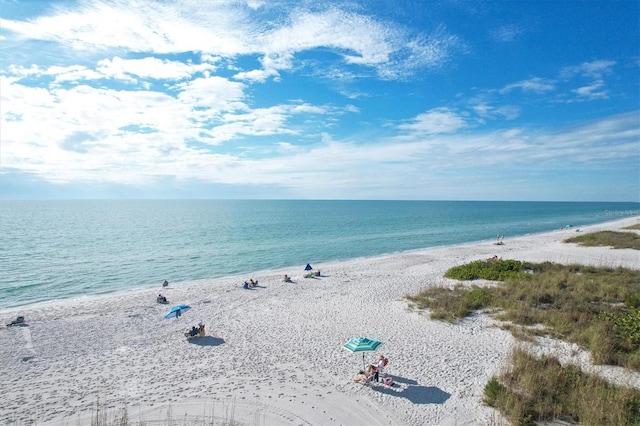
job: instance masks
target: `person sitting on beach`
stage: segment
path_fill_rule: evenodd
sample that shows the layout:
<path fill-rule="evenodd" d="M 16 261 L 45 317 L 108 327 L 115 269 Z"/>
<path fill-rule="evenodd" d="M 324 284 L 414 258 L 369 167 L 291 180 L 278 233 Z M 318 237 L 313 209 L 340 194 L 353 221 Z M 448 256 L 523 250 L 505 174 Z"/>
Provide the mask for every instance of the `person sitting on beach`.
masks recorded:
<path fill-rule="evenodd" d="M 25 320 L 24 316 L 18 316 L 17 318 L 7 325 L 8 326 L 20 325 L 25 324 Z"/>
<path fill-rule="evenodd" d="M 371 381 L 372 378 L 375 371 L 375 366 L 371 364 L 369 364 L 364 371 L 359 371 L 357 376 L 354 380 L 355 383 L 359 383 L 364 381 L 367 382 Z"/>
<path fill-rule="evenodd" d="M 375 367 L 375 370 L 373 375 L 373 379 L 377 382 L 379 381 L 380 377 L 380 376 L 384 377 L 384 369 L 388 363 L 388 359 L 383 355 L 381 353 L 378 357 L 377 363 Z"/>
<path fill-rule="evenodd" d="M 159 294 L 157 298 L 157 301 L 160 303 L 167 303 L 167 298 L 161 294 Z"/>
<path fill-rule="evenodd" d="M 250 287 L 254 287 L 258 285 L 258 281 L 257 280 L 255 281 L 252 279 L 250 279 L 249 285 Z"/>
<path fill-rule="evenodd" d="M 314 272 L 314 276 L 319 277 L 320 277 L 321 273 L 320 274 L 320 270 L 318 270 Z"/>
<path fill-rule="evenodd" d="M 192 328 L 189 333 L 190 336 L 192 337 L 197 335 L 199 330 L 196 326 L 192 326 Z"/>
<path fill-rule="evenodd" d="M 243 285 L 244 290 L 245 289 L 249 289 L 249 284 L 246 280 Z"/>
<path fill-rule="evenodd" d="M 286 274 L 285 273 L 283 280 L 284 282 L 291 283 L 292 281 L 290 277 Z"/>

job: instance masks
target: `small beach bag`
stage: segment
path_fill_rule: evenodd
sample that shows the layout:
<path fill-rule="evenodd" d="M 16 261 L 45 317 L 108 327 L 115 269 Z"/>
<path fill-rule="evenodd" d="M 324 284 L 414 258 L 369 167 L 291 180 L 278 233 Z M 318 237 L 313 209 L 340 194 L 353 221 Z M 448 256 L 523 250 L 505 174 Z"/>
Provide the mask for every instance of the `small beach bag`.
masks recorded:
<path fill-rule="evenodd" d="M 384 380 L 384 384 L 388 386 L 392 386 L 394 383 L 391 377 L 386 377 Z"/>

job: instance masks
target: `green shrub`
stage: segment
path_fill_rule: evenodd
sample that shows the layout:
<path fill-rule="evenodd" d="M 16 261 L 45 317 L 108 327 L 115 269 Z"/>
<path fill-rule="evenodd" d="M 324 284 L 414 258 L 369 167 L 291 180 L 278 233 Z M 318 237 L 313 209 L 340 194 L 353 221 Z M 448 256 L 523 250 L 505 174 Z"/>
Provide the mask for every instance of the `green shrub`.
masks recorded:
<path fill-rule="evenodd" d="M 466 301 L 466 305 L 468 310 L 477 310 L 489 306 L 489 305 L 493 299 L 492 290 L 488 288 L 475 287 L 465 293 L 464 296 Z"/>
<path fill-rule="evenodd" d="M 497 377 L 493 376 L 485 386 L 484 391 L 485 396 L 484 401 L 487 405 L 494 407 L 499 397 L 505 393 L 505 388 L 499 381 Z"/>
<path fill-rule="evenodd" d="M 460 280 L 469 280 L 482 279 L 498 281 L 503 281 L 508 278 L 517 276 L 523 273 L 523 266 L 522 262 L 515 260 L 479 260 L 467 264 L 451 268 L 445 273 L 445 277 Z"/>
<path fill-rule="evenodd" d="M 609 321 L 615 325 L 614 332 L 621 338 L 627 341 L 630 345 L 639 346 L 640 344 L 640 310 L 636 309 L 632 309 L 632 310 L 620 312 L 605 312 L 602 317 L 606 320 Z"/>

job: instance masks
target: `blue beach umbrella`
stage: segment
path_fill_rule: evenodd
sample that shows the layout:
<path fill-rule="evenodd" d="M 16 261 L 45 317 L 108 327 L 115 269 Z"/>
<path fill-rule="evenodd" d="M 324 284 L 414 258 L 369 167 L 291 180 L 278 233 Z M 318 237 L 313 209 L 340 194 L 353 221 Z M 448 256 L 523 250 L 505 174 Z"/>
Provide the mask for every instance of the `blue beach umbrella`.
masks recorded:
<path fill-rule="evenodd" d="M 309 271 L 313 269 L 309 263 L 308 263 L 305 268 L 305 271 Z"/>
<path fill-rule="evenodd" d="M 165 314 L 164 318 L 170 318 L 174 317 L 177 318 L 185 312 L 190 309 L 191 309 L 191 307 L 187 305 L 177 305 L 173 307 Z"/>
<path fill-rule="evenodd" d="M 378 350 L 383 343 L 377 340 L 364 337 L 356 337 L 358 338 L 353 338 L 343 345 L 343 347 L 353 353 L 358 353 L 362 352 L 363 358 L 363 370 L 365 363 L 365 353 L 370 352 L 374 352 Z"/>

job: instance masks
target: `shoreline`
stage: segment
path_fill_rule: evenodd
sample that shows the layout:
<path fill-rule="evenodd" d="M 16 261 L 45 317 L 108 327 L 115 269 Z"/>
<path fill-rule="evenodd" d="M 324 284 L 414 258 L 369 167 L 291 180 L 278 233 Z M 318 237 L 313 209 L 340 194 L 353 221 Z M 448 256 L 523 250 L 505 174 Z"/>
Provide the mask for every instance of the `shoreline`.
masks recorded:
<path fill-rule="evenodd" d="M 482 393 L 487 380 L 499 371 L 510 351 L 519 343 L 509 333 L 493 326 L 488 318 L 479 314 L 455 324 L 432 321 L 423 313 L 410 311 L 402 297 L 429 286 L 450 285 L 456 281 L 445 279 L 442 274 L 452 266 L 495 255 L 534 262 L 578 263 L 615 267 L 638 267 L 638 250 L 585 247 L 560 242 L 576 234 L 576 228 L 504 239 L 504 245 L 496 246 L 492 240 L 311 265 L 323 272 L 319 278 L 303 279 L 304 266 L 257 272 L 242 278 L 238 275 L 157 288 L 45 302 L 0 310 L 3 322 L 10 322 L 17 313 L 25 316 L 28 327 L 6 327 L 0 334 L 0 386 L 10 390 L 0 403 L 0 424 L 25 424 L 35 417 L 40 424 L 85 424 L 99 400 L 108 411 L 126 406 L 130 421 L 161 422 L 166 419 L 229 418 L 244 424 L 403 425 L 436 424 L 484 424 L 501 421 L 498 413 L 482 404 Z M 383 341 L 381 352 L 391 360 L 387 370 L 396 386 L 354 384 L 351 380 L 362 367 L 362 356 L 341 349 L 346 340 L 363 335 Z M 193 308 L 177 319 L 164 319 L 168 306 L 154 303 L 159 291 L 173 304 L 186 303 Z M 580 227 L 582 233 L 614 229 L 638 223 L 637 216 Z M 182 332 L 202 319 L 206 323 L 207 337 L 188 343 Z M 252 277 L 260 282 L 253 290 L 242 290 L 241 282 Z M 281 282 L 285 272 L 294 278 L 294 285 Z M 366 354 L 366 362 L 372 362 L 375 354 Z"/>
<path fill-rule="evenodd" d="M 67 297 L 65 298 L 44 300 L 0 308 L 0 315 L 40 306 L 46 307 L 50 304 L 63 303 L 75 303 L 88 300 L 131 295 L 163 287 L 143 286 L 129 289 L 122 289 L 110 291 L 103 293 L 92 293 Z M 452 244 L 447 244 L 401 251 L 342 259 L 317 262 L 311 261 L 312 264 L 339 264 L 382 257 L 416 253 L 432 250 L 444 249 L 477 244 L 487 244 L 495 242 L 494 238 Z M 273 269 L 266 269 L 257 271 L 219 276 L 192 280 L 179 281 L 173 284 L 178 287 L 204 284 L 233 278 L 237 278 L 240 283 L 252 276 L 267 276 L 275 274 L 283 274 L 302 266 L 298 265 Z M 631 216 L 583 226 L 573 226 L 569 228 L 563 228 L 535 233 L 528 233 L 509 237 L 507 240 L 529 237 L 560 232 L 574 231 L 578 229 L 583 229 L 600 226 L 605 226 L 623 221 L 635 220 L 640 224 L 640 217 Z"/>

